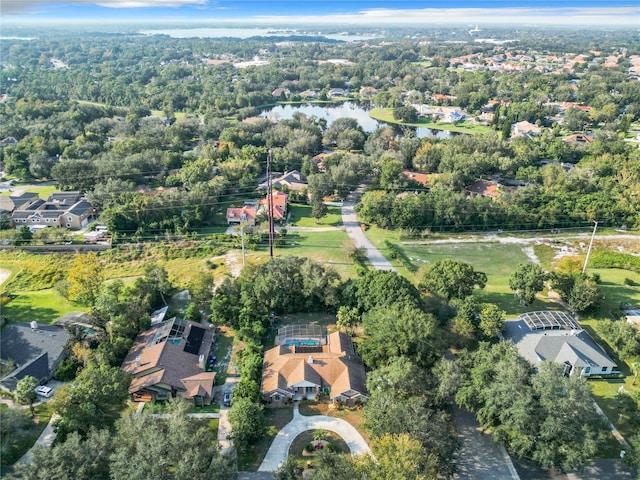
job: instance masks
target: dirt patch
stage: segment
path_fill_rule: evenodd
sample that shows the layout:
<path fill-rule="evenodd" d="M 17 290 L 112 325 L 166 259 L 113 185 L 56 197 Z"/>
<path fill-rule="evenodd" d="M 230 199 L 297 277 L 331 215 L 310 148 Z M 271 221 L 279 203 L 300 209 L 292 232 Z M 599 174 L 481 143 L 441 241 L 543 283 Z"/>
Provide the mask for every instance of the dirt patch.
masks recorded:
<path fill-rule="evenodd" d="M 0 269 L 0 286 L 10 277 L 11 273 L 11 271 L 10 270 Z"/>

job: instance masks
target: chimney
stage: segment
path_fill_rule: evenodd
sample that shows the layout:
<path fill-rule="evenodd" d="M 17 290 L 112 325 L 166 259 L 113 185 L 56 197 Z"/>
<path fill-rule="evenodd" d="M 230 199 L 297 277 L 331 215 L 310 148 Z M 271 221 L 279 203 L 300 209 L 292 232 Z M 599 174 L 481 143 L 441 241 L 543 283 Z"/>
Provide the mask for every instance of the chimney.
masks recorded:
<path fill-rule="evenodd" d="M 308 358 L 307 362 L 309 363 L 307 364 L 313 364 L 314 361 L 312 356 L 310 355 Z"/>
<path fill-rule="evenodd" d="M 141 366 L 141 359 L 139 355 L 135 357 L 135 361 L 137 366 Z"/>
<path fill-rule="evenodd" d="M 204 354 L 200 354 L 199 357 L 199 365 L 200 369 L 204 371 L 205 369 L 205 356 Z"/>

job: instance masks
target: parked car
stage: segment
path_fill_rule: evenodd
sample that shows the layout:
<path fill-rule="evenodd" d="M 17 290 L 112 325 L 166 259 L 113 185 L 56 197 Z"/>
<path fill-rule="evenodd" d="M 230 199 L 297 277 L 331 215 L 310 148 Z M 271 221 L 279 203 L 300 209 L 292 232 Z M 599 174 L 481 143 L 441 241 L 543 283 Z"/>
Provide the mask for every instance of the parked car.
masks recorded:
<path fill-rule="evenodd" d="M 45 385 L 42 385 L 35 388 L 35 391 L 37 395 L 47 398 L 51 397 L 53 393 L 53 389 L 52 388 Z"/>
<path fill-rule="evenodd" d="M 232 392 L 231 390 L 227 390 L 224 392 L 223 401 L 223 405 L 227 407 L 230 407 L 231 405 L 231 396 Z"/>

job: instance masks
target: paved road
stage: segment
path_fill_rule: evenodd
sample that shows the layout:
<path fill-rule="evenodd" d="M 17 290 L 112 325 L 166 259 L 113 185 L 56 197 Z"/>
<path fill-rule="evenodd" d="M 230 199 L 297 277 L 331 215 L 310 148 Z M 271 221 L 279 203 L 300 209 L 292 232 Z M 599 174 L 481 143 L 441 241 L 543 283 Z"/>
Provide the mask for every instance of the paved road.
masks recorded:
<path fill-rule="evenodd" d="M 504 447 L 494 442 L 491 435 L 483 433 L 474 415 L 464 409 L 454 407 L 454 417 L 461 446 L 457 454 L 457 462 L 458 472 L 454 477 L 461 480 L 516 480 L 520 478 L 511 460 Z"/>
<path fill-rule="evenodd" d="M 352 455 L 371 454 L 371 450 L 364 439 L 354 427 L 344 420 L 337 418 L 322 415 L 308 416 L 304 416 L 299 413 L 297 402 L 294 406 L 294 415 L 292 420 L 278 432 L 271 445 L 263 461 L 258 470 L 260 472 L 272 472 L 278 469 L 286 460 L 291 444 L 296 437 L 305 431 L 321 429 L 334 432 L 341 436 L 350 449 Z"/>
<path fill-rule="evenodd" d="M 361 228 L 361 226 L 354 208 L 365 189 L 365 185 L 360 185 L 348 198 L 343 204 L 342 209 L 342 217 L 343 225 L 348 235 L 354 242 L 357 248 L 364 248 L 368 259 L 374 269 L 396 271 L 395 267 L 389 262 L 365 235 Z"/>

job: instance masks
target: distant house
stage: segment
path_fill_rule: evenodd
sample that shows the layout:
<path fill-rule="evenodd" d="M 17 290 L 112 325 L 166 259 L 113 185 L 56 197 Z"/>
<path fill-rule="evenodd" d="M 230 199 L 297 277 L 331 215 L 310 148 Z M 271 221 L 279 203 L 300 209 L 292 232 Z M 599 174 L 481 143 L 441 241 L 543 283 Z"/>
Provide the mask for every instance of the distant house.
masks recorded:
<path fill-rule="evenodd" d="M 174 398 L 183 398 L 192 400 L 197 405 L 209 405 L 213 399 L 213 389 L 216 374 L 209 361 L 211 348 L 213 343 L 213 330 L 197 323 L 173 317 L 156 325 L 138 335 L 121 368 L 133 377 L 129 390 L 134 401 L 145 401 L 166 400 Z"/>
<path fill-rule="evenodd" d="M 10 324 L 4 327 L 0 339 L 0 358 L 3 363 L 13 362 L 16 368 L 0 379 L 0 385 L 7 390 L 14 391 L 18 381 L 27 376 L 33 376 L 40 382 L 48 381 L 52 376 L 58 365 L 65 358 L 65 347 L 70 337 L 69 333 L 59 326 L 41 325 L 34 321 L 29 323 Z"/>
<path fill-rule="evenodd" d="M 282 175 L 278 177 L 272 178 L 272 186 L 275 188 L 281 188 L 285 187 L 291 191 L 300 191 L 308 187 L 307 178 L 305 175 L 296 170 L 291 170 L 293 171 L 286 172 Z M 259 184 L 259 188 L 265 188 L 269 187 L 266 181 Z"/>
<path fill-rule="evenodd" d="M 277 88 L 272 92 L 272 96 L 275 98 L 279 98 L 283 96 L 288 97 L 291 93 L 289 89 L 285 88 Z"/>
<path fill-rule="evenodd" d="M 460 110 L 455 110 L 455 109 L 447 112 L 440 118 L 442 122 L 449 123 L 453 123 L 464 120 L 466 118 L 466 114 Z"/>
<path fill-rule="evenodd" d="M 510 187 L 504 186 L 497 182 L 484 180 L 480 180 L 464 188 L 466 192 L 471 195 L 476 195 L 496 199 L 500 197 L 504 191 L 512 191 L 516 189 L 514 187 Z"/>
<path fill-rule="evenodd" d="M 341 332 L 335 332 L 327 336 L 325 345 L 320 341 L 300 339 L 291 339 L 267 351 L 264 356 L 264 363 L 261 386 L 261 390 L 267 402 L 273 404 L 281 404 L 300 399 L 312 399 L 321 394 L 327 394 L 333 402 L 351 405 L 364 402 L 367 398 L 365 369 L 362 361 L 356 354 L 350 337 Z"/>
<path fill-rule="evenodd" d="M 402 170 L 402 174 L 410 180 L 420 184 L 426 187 L 430 186 L 429 185 L 429 174 L 420 173 L 418 172 L 414 172 L 407 170 Z"/>
<path fill-rule="evenodd" d="M 626 322 L 630 324 L 634 325 L 640 328 L 640 307 L 629 307 L 622 310 L 624 314 Z"/>
<path fill-rule="evenodd" d="M 65 227 L 71 229 L 80 229 L 86 226 L 91 218 L 95 213 L 93 206 L 78 192 L 53 192 L 46 201 L 38 198 L 36 193 L 26 192 L 18 197 L 8 197 L 15 207 L 11 212 L 11 218 L 15 227 L 19 228 L 25 225 L 31 227 Z"/>
<path fill-rule="evenodd" d="M 527 121 L 522 121 L 516 123 L 511 126 L 511 130 L 512 136 L 524 136 L 528 137 L 539 136 L 542 132 L 541 128 L 534 124 Z"/>
<path fill-rule="evenodd" d="M 342 88 L 333 88 L 328 91 L 328 95 L 331 97 L 344 97 L 346 94 L 346 90 Z"/>
<path fill-rule="evenodd" d="M 245 223 L 252 226 L 256 224 L 257 210 L 257 206 L 253 204 L 248 205 L 246 203 L 243 207 L 237 208 L 228 208 L 226 214 L 226 220 L 229 225 L 236 224 Z"/>
<path fill-rule="evenodd" d="M 301 91 L 300 95 L 302 98 L 310 100 L 318 98 L 319 94 L 317 91 L 313 90 L 307 90 L 302 92 Z"/>
<path fill-rule="evenodd" d="M 539 366 L 541 362 L 548 361 L 564 365 L 566 375 L 572 375 L 576 374 L 584 377 L 614 373 L 618 373 L 616 364 L 607 354 L 604 349 L 593 340 L 579 325 L 571 316 L 563 312 L 538 311 L 521 315 L 517 320 L 509 320 L 505 322 L 505 338 L 512 341 L 521 356 L 527 360 L 535 367 Z"/>
<path fill-rule="evenodd" d="M 331 156 L 335 154 L 335 152 L 325 152 L 318 154 L 311 158 L 310 161 L 317 167 L 319 171 L 323 172 L 326 171 L 325 168 L 324 161 L 326 158 Z"/>
<path fill-rule="evenodd" d="M 567 144 L 580 145 L 588 145 L 593 141 L 594 137 L 584 134 L 577 133 L 579 134 L 574 134 L 563 138 L 563 142 Z"/>
<path fill-rule="evenodd" d="M 0 140 L 0 145 L 16 145 L 19 143 L 17 139 L 14 137 L 10 136 Z"/>
<path fill-rule="evenodd" d="M 361 98 L 371 98 L 376 95 L 379 91 L 375 88 L 370 86 L 362 86 L 359 91 L 359 94 Z"/>

